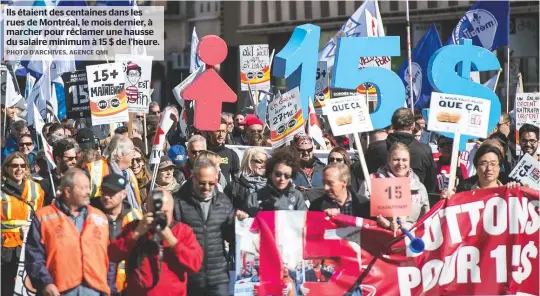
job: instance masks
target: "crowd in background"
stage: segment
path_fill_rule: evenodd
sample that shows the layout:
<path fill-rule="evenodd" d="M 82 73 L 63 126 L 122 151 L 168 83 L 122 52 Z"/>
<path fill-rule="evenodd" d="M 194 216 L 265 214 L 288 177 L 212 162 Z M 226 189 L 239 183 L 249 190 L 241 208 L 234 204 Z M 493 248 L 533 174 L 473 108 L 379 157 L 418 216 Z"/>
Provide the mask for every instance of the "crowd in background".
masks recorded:
<path fill-rule="evenodd" d="M 330 132 L 323 134 L 329 153 L 325 164 L 313 153 L 317 147 L 308 135 L 297 134 L 290 144 L 273 150 L 270 156 L 263 147 L 270 147 L 268 127 L 254 115 L 223 113 L 219 130 L 209 132 L 181 131 L 178 110 L 170 105 L 175 122 L 167 135 L 155 178 L 155 191 L 150 191 L 154 166 L 149 164 L 149 156 L 162 113 L 159 105 L 151 103 L 148 115 L 136 113 L 130 129 L 125 124 L 107 133 L 108 128 L 92 127 L 79 128 L 73 120 L 45 124 L 41 132 L 53 151 L 48 156 L 35 129 L 19 118 L 17 110 L 7 109 L 8 120 L 6 136 L 2 140 L 2 186 L 2 295 L 12 295 L 24 236 L 27 235 L 25 266 L 32 285 L 44 295 L 122 295 L 229 295 L 229 272 L 234 266 L 234 220 L 255 216 L 260 211 L 284 210 L 323 211 L 329 216 L 344 214 L 376 220 L 380 226 L 392 230 L 398 229 L 392 217 L 370 217 L 370 196 L 366 182 L 374 178 L 409 178 L 413 205 L 413 214 L 402 219 L 412 225 L 442 198 L 450 198 L 457 192 L 501 186 L 519 186 L 518 181 L 509 179 L 508 175 L 524 153 L 537 159 L 539 128 L 526 123 L 517 132 L 520 144 L 516 144 L 515 123 L 509 114 L 502 114 L 496 128 L 487 139 L 477 139 L 469 157 L 470 165 L 459 164 L 457 173 L 458 185 L 454 188 L 448 188 L 453 140 L 428 130 L 426 120 L 409 109 L 401 108 L 392 113 L 390 127 L 363 134 L 361 140 L 369 175 L 365 177 L 358 156 L 350 157 L 354 142 L 347 137 L 332 137 Z M 284 289 L 284 295 L 310 294 L 300 285 L 304 281 L 328 281 L 331 268 L 318 261 L 305 273 L 306 279 L 300 279 L 301 272 L 283 272 L 284 282 L 294 282 L 294 289 Z M 250 265 L 240 274 L 240 278 L 259 282 L 259 265 Z M 158 232 L 154 207 L 163 195 L 164 223 Z M 228 145 L 248 146 L 241 158 Z M 434 158 L 433 147 L 437 147 L 438 159 Z"/>

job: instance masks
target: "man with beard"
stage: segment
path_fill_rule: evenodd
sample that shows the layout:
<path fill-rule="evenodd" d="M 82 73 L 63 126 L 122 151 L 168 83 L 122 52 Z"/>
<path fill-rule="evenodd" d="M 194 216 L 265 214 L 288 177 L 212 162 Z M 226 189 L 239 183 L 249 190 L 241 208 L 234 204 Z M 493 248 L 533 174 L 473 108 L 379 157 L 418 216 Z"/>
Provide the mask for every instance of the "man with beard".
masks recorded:
<path fill-rule="evenodd" d="M 308 188 L 322 188 L 324 187 L 322 178 L 323 170 L 325 166 L 317 157 L 315 157 L 313 152 L 314 148 L 311 138 L 306 135 L 296 135 L 293 140 L 295 151 L 295 157 L 300 160 L 300 165 L 301 169 L 295 177 L 293 181 L 296 186 L 301 190 L 304 190 Z"/>
<path fill-rule="evenodd" d="M 60 193 L 59 185 L 62 177 L 67 170 L 75 167 L 77 160 L 77 151 L 79 147 L 72 141 L 66 138 L 67 139 L 62 139 L 56 142 L 53 147 L 53 156 L 57 167 L 51 172 L 54 187 L 51 183 L 50 177 L 44 177 L 40 183 L 42 188 L 45 193 L 44 206 L 51 204 L 52 200 Z"/>
<path fill-rule="evenodd" d="M 519 130 L 519 142 L 521 149 L 523 153 L 531 155 L 536 160 L 540 161 L 540 157 L 537 153 L 538 148 L 539 128 L 531 124 L 524 124 Z M 517 159 L 512 167 L 520 161 L 522 156 Z"/>
<path fill-rule="evenodd" d="M 224 241 L 231 243 L 234 237 L 234 209 L 230 199 L 223 193 L 216 191 L 216 181 L 217 170 L 213 163 L 208 159 L 196 159 L 192 175 L 174 196 L 175 200 L 174 220 L 186 224 L 192 228 L 199 243 L 204 251 L 203 263 L 200 272 L 188 273 L 188 282 L 187 295 L 194 296 L 204 295 L 227 296 L 229 291 L 229 278 L 227 254 L 224 248 Z"/>
<path fill-rule="evenodd" d="M 208 145 L 208 150 L 213 152 L 217 154 L 221 157 L 221 163 L 220 168 L 227 181 L 227 183 L 230 182 L 232 176 L 236 175 L 240 168 L 238 155 L 231 149 L 225 147 L 225 143 L 227 138 L 228 129 L 227 128 L 227 122 L 222 119 L 220 124 L 220 128 L 216 131 L 210 132 L 207 133 Z"/>

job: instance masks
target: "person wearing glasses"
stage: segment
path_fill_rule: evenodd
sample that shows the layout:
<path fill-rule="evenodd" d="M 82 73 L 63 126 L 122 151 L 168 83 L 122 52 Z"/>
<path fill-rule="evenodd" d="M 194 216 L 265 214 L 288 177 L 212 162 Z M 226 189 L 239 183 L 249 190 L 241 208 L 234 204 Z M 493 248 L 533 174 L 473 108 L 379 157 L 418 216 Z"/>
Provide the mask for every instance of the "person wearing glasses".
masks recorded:
<path fill-rule="evenodd" d="M 226 144 L 233 145 L 237 144 L 236 143 L 234 140 L 233 132 L 234 130 L 235 124 L 234 126 L 233 114 L 225 112 L 223 112 L 221 118 L 226 122 L 227 126 L 227 135 Z"/>
<path fill-rule="evenodd" d="M 15 151 L 18 151 L 18 141 L 17 141 L 22 134 L 28 134 L 29 132 L 26 121 L 22 120 L 14 121 L 11 126 L 10 133 L 6 138 L 5 143 L 2 150 L 2 163 L 9 154 Z"/>
<path fill-rule="evenodd" d="M 291 153 L 284 151 L 277 151 L 268 161 L 266 167 L 266 172 L 267 182 L 266 186 L 249 195 L 246 201 L 245 211 L 251 217 L 255 217 L 259 211 L 292 210 L 307 211 L 308 209 L 302 193 L 294 188 L 295 187 L 292 181 L 298 173 L 299 167 L 295 157 Z"/>
<path fill-rule="evenodd" d="M 146 200 L 147 196 L 147 187 L 148 187 L 152 177 L 147 165 L 147 160 L 144 156 L 144 153 L 137 147 L 135 147 L 134 157 L 133 157 L 131 165 L 131 169 L 137 180 L 137 183 L 142 201 Z"/>
<path fill-rule="evenodd" d="M 300 168 L 295 176 L 293 181 L 297 188 L 303 191 L 312 188 L 323 188 L 322 175 L 322 171 L 325 166 L 317 157 L 315 157 L 313 152 L 314 146 L 310 137 L 304 134 L 300 135 L 298 134 L 294 137 L 293 142 L 295 151 L 294 156 L 300 160 Z"/>
<path fill-rule="evenodd" d="M 519 130 L 519 144 L 523 153 L 531 155 L 536 160 L 540 161 L 540 157 L 538 153 L 539 127 L 531 124 L 524 124 Z M 513 168 L 520 160 L 522 156 L 521 156 L 515 160 Z"/>
<path fill-rule="evenodd" d="M 232 179 L 232 181 L 226 186 L 224 191 L 232 201 L 234 206 L 237 210 L 236 215 L 240 218 L 245 218 L 248 216 L 245 212 L 245 206 L 249 195 L 260 189 L 261 189 L 267 185 L 266 170 L 266 164 L 268 156 L 262 148 L 255 147 L 245 150 L 241 163 L 240 171 L 238 176 Z"/>
<path fill-rule="evenodd" d="M 35 167 L 37 159 L 37 155 L 35 151 L 34 152 L 35 146 L 32 137 L 30 134 L 23 134 L 19 137 L 18 142 L 18 151 L 23 153 L 27 158 L 30 170 L 33 174 L 36 170 Z"/>
<path fill-rule="evenodd" d="M 101 184 L 104 176 L 114 173 L 122 176 L 130 181 L 126 185 L 127 195 L 126 199 L 134 209 L 141 209 L 142 202 L 139 188 L 136 176 L 130 168 L 132 165 L 132 161 L 135 155 L 135 146 L 129 137 L 121 135 L 114 135 L 111 140 L 104 154 L 106 157 L 94 162 L 90 163 L 85 167 L 90 177 L 91 193 L 90 192 L 92 198 L 96 198 L 101 196 Z"/>
<path fill-rule="evenodd" d="M 13 295 L 15 280 L 19 261 L 19 256 L 23 243 L 24 232 L 28 232 L 29 228 L 28 218 L 34 215 L 35 211 L 43 206 L 44 193 L 39 184 L 30 178 L 28 163 L 27 158 L 22 152 L 13 152 L 7 156 L 2 166 L 1 173 L 2 179 L 1 191 L 2 207 L 0 208 L 2 229 L 2 256 L 1 267 L 2 271 L 1 276 L 2 281 L 1 290 L 2 295 Z"/>
<path fill-rule="evenodd" d="M 458 185 L 456 192 L 460 192 L 485 188 L 491 188 L 505 185 L 510 188 L 518 186 L 520 184 L 514 181 L 506 182 L 499 180 L 499 175 L 501 171 L 501 165 L 504 160 L 502 152 L 498 147 L 491 145 L 483 144 L 478 148 L 473 161 L 476 168 L 476 182 L 469 188 Z M 454 191 L 450 190 L 441 192 L 441 198 L 449 198 L 453 195 Z"/>
<path fill-rule="evenodd" d="M 53 146 L 52 154 L 56 165 L 56 168 L 51 171 L 51 177 L 49 177 L 47 173 L 40 182 L 42 188 L 45 193 L 44 205 L 49 205 L 60 192 L 59 185 L 64 174 L 68 169 L 76 167 L 77 161 L 77 152 L 79 148 L 77 143 L 66 138 L 57 141 Z M 53 185 L 51 185 L 51 178 L 52 176 Z"/>
<path fill-rule="evenodd" d="M 237 154 L 231 149 L 225 146 L 227 135 L 227 121 L 221 120 L 220 126 L 218 130 L 211 132 L 206 132 L 208 143 L 208 150 L 209 150 L 217 154 L 221 157 L 221 163 L 220 165 L 221 171 L 225 177 L 227 183 L 230 182 L 232 176 L 235 176 L 239 169 L 239 159 Z"/>
<path fill-rule="evenodd" d="M 183 178 L 185 180 L 191 178 L 193 166 L 195 161 L 199 154 L 207 150 L 206 140 L 203 136 L 199 135 L 194 135 L 188 140 L 187 145 L 187 161 L 184 165 L 182 171 L 184 175 Z"/>
<path fill-rule="evenodd" d="M 198 158 L 194 163 L 193 172 L 191 176 L 174 196 L 175 202 L 174 219 L 191 227 L 204 253 L 203 265 L 199 272 L 188 273 L 188 280 L 187 295 L 193 296 L 204 295 L 229 296 L 229 268 L 227 254 L 224 248 L 224 242 L 232 243 L 234 238 L 234 208 L 229 197 L 216 189 L 217 179 L 216 181 L 217 171 L 215 165 L 208 159 Z"/>
<path fill-rule="evenodd" d="M 264 134 L 264 123 L 258 118 L 251 114 L 247 114 L 244 121 L 239 123 L 244 126 L 244 130 L 239 136 L 234 139 L 238 145 L 243 145 L 245 146 L 249 144 L 250 138 L 257 134 Z"/>

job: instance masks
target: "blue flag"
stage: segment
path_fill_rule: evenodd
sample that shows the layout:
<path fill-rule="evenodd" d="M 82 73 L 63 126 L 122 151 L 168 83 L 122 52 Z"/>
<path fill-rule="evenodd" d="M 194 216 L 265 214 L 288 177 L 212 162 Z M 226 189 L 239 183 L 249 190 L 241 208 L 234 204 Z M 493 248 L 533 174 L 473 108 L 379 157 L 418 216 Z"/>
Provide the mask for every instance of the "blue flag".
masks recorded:
<path fill-rule="evenodd" d="M 430 99 L 433 88 L 430 83 L 428 78 L 427 71 L 430 58 L 442 45 L 438 32 L 434 24 L 433 23 L 426 33 L 420 40 L 412 52 L 411 56 L 412 60 L 411 66 L 412 64 L 413 98 L 414 109 L 422 109 L 424 106 Z M 407 104 L 410 104 L 410 88 L 409 83 L 408 60 L 405 60 L 398 71 L 398 75 L 402 80 L 405 86 L 407 99 Z"/>
<path fill-rule="evenodd" d="M 498 48 L 509 44 L 510 9 L 510 5 L 509 1 L 477 1 L 465 14 L 460 20 L 452 32 L 447 44 L 459 44 L 459 40 L 463 38 L 471 39 L 474 46 L 480 46 L 492 51 Z"/>

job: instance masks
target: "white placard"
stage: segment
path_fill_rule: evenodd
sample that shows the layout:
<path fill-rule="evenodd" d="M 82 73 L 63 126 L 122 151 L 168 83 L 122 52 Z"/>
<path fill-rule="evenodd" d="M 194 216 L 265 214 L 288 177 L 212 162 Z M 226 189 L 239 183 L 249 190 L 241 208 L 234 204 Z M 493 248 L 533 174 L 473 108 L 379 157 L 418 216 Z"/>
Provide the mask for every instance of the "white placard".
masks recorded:
<path fill-rule="evenodd" d="M 520 131 L 519 130 L 523 124 L 528 123 L 537 126 L 540 124 L 540 120 L 539 116 L 540 110 L 540 93 L 517 93 L 516 96 L 515 108 L 516 114 L 516 130 Z"/>
<path fill-rule="evenodd" d="M 125 54 L 117 54 L 115 57 L 115 62 L 119 62 L 123 64 L 123 69 L 126 77 L 125 82 L 126 93 L 128 101 L 128 108 L 129 112 L 136 112 L 149 113 L 149 104 L 151 100 L 150 95 L 150 88 L 152 68 L 152 63 L 153 57 L 149 56 L 140 56 Z"/>
<path fill-rule="evenodd" d="M 88 88 L 90 100 L 90 108 L 92 121 L 92 125 L 108 124 L 126 122 L 129 120 L 126 91 L 125 90 L 125 75 L 122 63 L 107 63 L 98 65 L 86 66 L 88 84 Z"/>
<path fill-rule="evenodd" d="M 529 154 L 526 153 L 517 164 L 508 177 L 520 181 L 523 185 L 527 185 L 531 188 L 538 190 L 540 190 L 540 163 L 533 157 Z"/>
<path fill-rule="evenodd" d="M 260 44 L 256 45 L 239 45 L 240 57 L 240 69 L 241 91 L 248 91 L 248 80 L 252 91 L 253 90 L 264 90 L 268 91 L 270 88 L 270 61 L 268 44 Z"/>
<path fill-rule="evenodd" d="M 338 98 L 334 98 L 328 101 L 326 108 L 326 113 L 334 136 L 344 135 L 354 133 L 372 131 L 373 128 L 368 109 L 365 102 L 365 96 L 357 95 L 355 96 L 350 96 Z"/>
<path fill-rule="evenodd" d="M 481 138 L 487 138 L 491 102 L 488 100 L 467 96 L 433 92 L 431 98 L 431 108 L 428 121 L 429 130 L 434 131 L 455 133 L 459 131 L 462 135 L 468 135 Z"/>
<path fill-rule="evenodd" d="M 273 148 L 276 148 L 292 140 L 295 134 L 303 131 L 305 122 L 302 113 L 300 99 L 299 87 L 295 87 L 295 88 L 285 93 L 280 96 L 276 96 L 273 100 L 268 103 L 268 119 L 270 130 L 270 134 Z"/>

